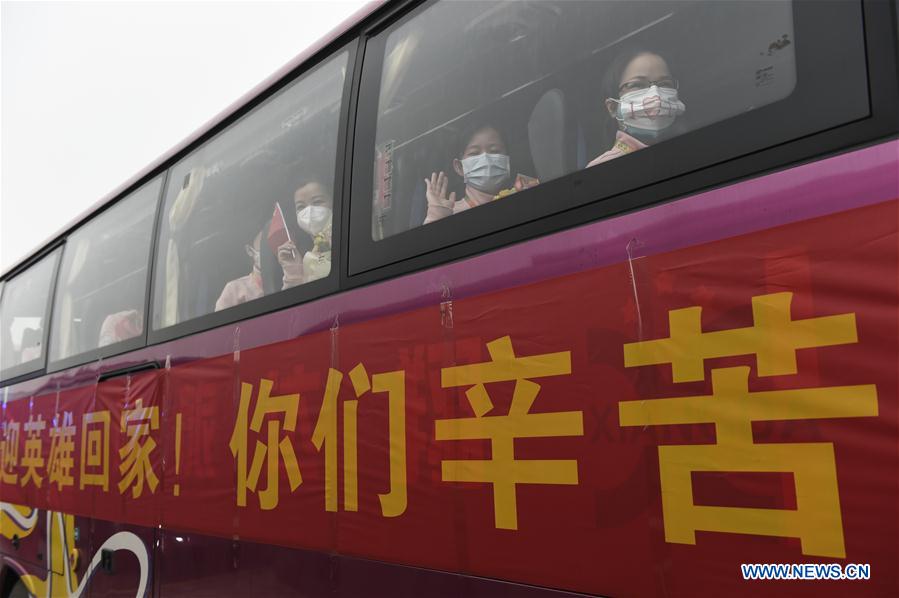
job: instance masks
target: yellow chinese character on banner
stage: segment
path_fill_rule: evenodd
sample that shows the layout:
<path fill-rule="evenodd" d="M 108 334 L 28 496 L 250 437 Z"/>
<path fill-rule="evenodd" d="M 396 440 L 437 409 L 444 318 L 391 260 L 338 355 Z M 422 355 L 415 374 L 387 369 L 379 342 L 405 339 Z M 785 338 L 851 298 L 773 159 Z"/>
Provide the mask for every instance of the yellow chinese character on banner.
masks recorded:
<path fill-rule="evenodd" d="M 265 463 L 267 483 L 266 488 L 257 492 L 261 510 L 270 510 L 277 507 L 279 500 L 279 454 L 283 459 L 291 491 L 295 490 L 303 481 L 293 446 L 289 438 L 281 433 L 281 422 L 275 417 L 269 419 L 264 437 L 266 442 L 256 440 L 251 460 L 248 461 L 248 431 L 261 435 L 263 417 L 283 415 L 283 430 L 294 433 L 298 417 L 299 394 L 272 396 L 273 380 L 260 379 L 258 398 L 250 420 L 249 409 L 253 391 L 253 384 L 241 383 L 241 395 L 237 418 L 229 444 L 232 454 L 237 460 L 237 505 L 243 507 L 247 505 L 247 490 L 256 493 L 262 469 Z"/>
<path fill-rule="evenodd" d="M 61 491 L 64 486 L 71 486 L 75 483 L 71 473 L 74 466 L 73 454 L 75 449 L 74 437 L 76 429 L 73 423 L 73 412 L 64 412 L 60 423 L 58 414 L 54 421 L 54 425 L 49 432 L 51 441 L 50 454 L 48 460 L 48 466 L 49 484 L 57 484 L 57 489 Z"/>
<path fill-rule="evenodd" d="M 44 460 L 42 454 L 42 446 L 41 433 L 46 428 L 46 423 L 39 414 L 36 420 L 30 414 L 28 422 L 24 423 L 24 429 L 26 436 L 23 459 L 21 463 L 26 470 L 21 480 L 21 485 L 24 487 L 29 481 L 33 482 L 36 487 L 40 488 L 42 484 L 43 478 L 37 472 L 38 467 L 44 468 Z"/>
<path fill-rule="evenodd" d="M 17 484 L 18 480 L 18 475 L 17 470 L 19 466 L 19 442 L 21 426 L 21 422 L 11 421 L 6 421 L 4 427 L 4 435 L 0 449 L 2 449 L 2 460 L 0 460 L 0 482 L 8 484 Z"/>
<path fill-rule="evenodd" d="M 104 491 L 108 491 L 109 481 L 109 445 L 110 423 L 111 419 L 109 411 L 85 413 L 82 419 L 82 423 L 79 488 L 83 490 L 87 486 L 101 486 Z"/>
<path fill-rule="evenodd" d="M 712 391 L 711 395 L 619 402 L 620 425 L 638 426 L 715 423 L 717 444 L 659 446 L 660 479 L 666 542 L 696 544 L 695 530 L 799 538 L 803 554 L 845 558 L 845 553 L 833 443 L 753 443 L 752 422 L 764 421 L 877 416 L 878 410 L 875 385 L 867 385 L 754 392 L 748 390 L 749 367 L 731 367 L 711 370 Z M 752 297 L 754 325 L 747 328 L 703 333 L 700 322 L 701 307 L 693 307 L 669 312 L 670 338 L 628 344 L 624 346 L 625 366 L 672 363 L 674 382 L 704 380 L 704 358 L 755 354 L 760 377 L 797 373 L 796 350 L 857 342 L 854 313 L 793 321 L 790 310 L 792 292 Z M 794 475 L 796 510 L 694 505 L 691 473 L 696 472 L 788 472 Z"/>
<path fill-rule="evenodd" d="M 389 492 L 379 494 L 382 516 L 395 517 L 405 512 L 407 505 L 405 407 L 405 372 L 401 370 L 376 374 L 370 377 L 364 366 L 360 363 L 351 370 L 349 374 L 356 398 L 343 401 L 343 453 L 344 509 L 348 511 L 358 511 L 358 454 L 357 441 L 358 399 L 367 393 L 387 393 L 389 464 L 390 488 Z M 330 368 L 323 403 L 313 434 L 312 441 L 318 451 L 325 449 L 325 510 L 337 512 L 337 398 L 343 377 L 341 372 Z"/>
<path fill-rule="evenodd" d="M 530 379 L 571 374 L 570 351 L 522 357 L 515 357 L 510 336 L 486 343 L 492 361 L 441 369 L 442 388 L 469 387 L 465 394 L 476 417 L 436 420 L 436 440 L 490 439 L 491 445 L 491 460 L 443 460 L 442 465 L 442 480 L 456 482 L 484 482 L 493 484 L 495 528 L 518 530 L 516 484 L 547 484 L 578 485 L 578 460 L 518 460 L 514 454 L 514 442 L 516 438 L 583 436 L 582 411 L 529 413 L 541 387 Z M 485 417 L 494 407 L 484 384 L 514 380 L 515 384 L 509 414 Z"/>
<path fill-rule="evenodd" d="M 119 449 L 120 462 L 119 467 L 120 479 L 118 487 L 120 493 L 124 493 L 127 488 L 131 486 L 133 499 L 142 495 L 144 480 L 146 481 L 151 493 L 155 492 L 159 482 L 149 457 L 157 445 L 154 439 L 150 436 L 150 432 L 159 428 L 159 410 L 156 406 L 144 408 L 141 399 L 137 399 L 133 409 L 123 409 L 120 420 L 120 432 L 129 436 L 125 446 Z M 145 438 L 144 443 L 140 441 Z"/>

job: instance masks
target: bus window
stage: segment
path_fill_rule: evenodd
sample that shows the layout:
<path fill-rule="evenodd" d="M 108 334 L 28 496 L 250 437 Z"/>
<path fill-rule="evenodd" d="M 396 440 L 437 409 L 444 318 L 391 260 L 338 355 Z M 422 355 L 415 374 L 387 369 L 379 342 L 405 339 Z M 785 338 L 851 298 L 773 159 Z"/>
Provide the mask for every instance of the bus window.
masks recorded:
<path fill-rule="evenodd" d="M 162 181 L 157 178 L 96 217 L 68 237 L 63 255 L 57 287 L 51 331 L 51 362 L 57 361 L 140 336 L 143 332 L 146 286 L 154 219 Z"/>
<path fill-rule="evenodd" d="M 792 8 L 791 2 L 566 2 L 458 2 L 438 1 L 375 36 L 369 44 L 382 60 L 366 60 L 369 69 L 381 70 L 374 152 L 372 239 L 377 240 L 503 198 L 574 171 L 661 143 L 678 135 L 790 96 L 796 81 Z"/>
<path fill-rule="evenodd" d="M 326 277 L 331 269 L 331 232 L 338 124 L 347 60 L 346 51 L 324 63 L 284 89 L 173 167 L 168 179 L 155 276 L 153 329 L 159 329 L 241 304 Z"/>
<path fill-rule="evenodd" d="M 49 305 L 49 296 L 56 263 L 59 252 L 58 250 L 45 257 L 22 273 L 5 282 L 0 307 L 0 373 L 4 379 L 32 372 L 42 367 L 44 354 L 44 325 Z"/>

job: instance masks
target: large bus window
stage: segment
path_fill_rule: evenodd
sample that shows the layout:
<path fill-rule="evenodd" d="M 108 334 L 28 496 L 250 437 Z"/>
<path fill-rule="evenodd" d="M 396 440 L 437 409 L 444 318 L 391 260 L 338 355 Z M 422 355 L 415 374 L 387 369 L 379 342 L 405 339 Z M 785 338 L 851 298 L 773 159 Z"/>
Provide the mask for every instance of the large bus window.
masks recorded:
<path fill-rule="evenodd" d="M 331 269 L 331 231 L 338 125 L 347 60 L 345 52 L 319 66 L 271 98 L 172 168 L 167 186 L 155 276 L 154 329 L 163 328 L 327 277 Z"/>
<path fill-rule="evenodd" d="M 154 219 L 162 181 L 157 178 L 90 221 L 68 237 L 63 255 L 57 287 L 51 331 L 51 363 L 140 336 L 143 332 L 147 278 Z"/>
<path fill-rule="evenodd" d="M 569 173 L 662 143 L 681 134 L 789 97 L 796 81 L 792 3 L 786 2 L 727 1 L 548 2 L 440 2 L 432 4 L 373 37 L 369 45 L 378 55 L 365 63 L 381 70 L 374 153 L 372 239 L 378 240 L 496 200 L 517 201 L 513 194 Z"/>
<path fill-rule="evenodd" d="M 48 313 L 50 292 L 58 254 L 58 250 L 45 257 L 22 273 L 6 281 L 3 287 L 2 303 L 0 301 L 0 374 L 4 380 L 40 369 L 44 362 L 44 327 Z"/>

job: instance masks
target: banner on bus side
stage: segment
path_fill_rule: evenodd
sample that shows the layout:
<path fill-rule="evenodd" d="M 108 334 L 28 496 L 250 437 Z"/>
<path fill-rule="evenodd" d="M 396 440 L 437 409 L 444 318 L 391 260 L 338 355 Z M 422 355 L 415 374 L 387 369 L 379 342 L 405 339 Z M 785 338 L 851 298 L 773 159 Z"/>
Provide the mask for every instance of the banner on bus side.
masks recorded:
<path fill-rule="evenodd" d="M 473 297 L 437 305 L 259 348 L 3 405 L 0 500 L 92 517 L 319 550 L 580 591 L 625 594 L 728 592 L 743 587 L 740 563 L 868 563 L 872 579 L 851 585 L 855 595 L 877 595 L 898 585 L 894 564 L 899 490 L 897 376 L 899 202 L 893 201 Z M 842 595 L 845 581 L 804 581 L 814 595 Z M 768 592 L 794 594 L 798 586 L 781 581 Z"/>

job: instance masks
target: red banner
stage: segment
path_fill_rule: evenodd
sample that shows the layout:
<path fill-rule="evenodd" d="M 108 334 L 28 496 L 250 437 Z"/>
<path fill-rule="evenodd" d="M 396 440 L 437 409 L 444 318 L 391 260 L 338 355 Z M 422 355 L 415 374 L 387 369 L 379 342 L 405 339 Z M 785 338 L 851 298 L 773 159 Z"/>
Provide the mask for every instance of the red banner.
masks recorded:
<path fill-rule="evenodd" d="M 899 533 L 899 408 L 897 402 L 899 307 L 897 201 L 782 227 L 360 323 L 274 345 L 4 405 L 1 500 L 113 520 L 328 551 L 573 590 L 613 595 L 773 593 L 795 596 L 833 594 L 883 595 L 897 590 L 896 556 Z M 870 563 L 870 582 L 744 582 L 740 563 Z"/>

